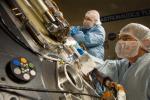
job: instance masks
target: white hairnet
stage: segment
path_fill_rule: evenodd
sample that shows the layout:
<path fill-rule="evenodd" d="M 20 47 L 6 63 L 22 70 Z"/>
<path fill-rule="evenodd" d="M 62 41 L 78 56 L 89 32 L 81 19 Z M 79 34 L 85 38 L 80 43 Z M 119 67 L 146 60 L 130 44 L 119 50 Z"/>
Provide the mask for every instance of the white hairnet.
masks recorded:
<path fill-rule="evenodd" d="M 150 29 L 147 27 L 141 24 L 135 23 L 131 23 L 129 24 L 128 24 L 124 27 L 122 28 L 119 35 L 124 35 L 125 34 L 129 35 L 138 40 L 141 44 L 142 48 L 149 52 L 150 52 Z"/>
<path fill-rule="evenodd" d="M 96 10 L 91 10 L 87 11 L 85 15 L 89 16 L 95 19 L 96 21 L 97 26 L 99 24 L 101 24 L 100 17 L 100 15 L 98 11 Z"/>

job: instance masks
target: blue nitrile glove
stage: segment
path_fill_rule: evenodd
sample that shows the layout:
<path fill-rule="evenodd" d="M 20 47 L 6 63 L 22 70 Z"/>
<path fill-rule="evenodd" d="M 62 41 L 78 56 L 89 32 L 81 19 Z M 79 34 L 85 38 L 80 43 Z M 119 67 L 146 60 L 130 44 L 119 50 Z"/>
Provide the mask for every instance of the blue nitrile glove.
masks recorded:
<path fill-rule="evenodd" d="M 78 34 L 79 28 L 78 26 L 72 26 L 70 29 L 69 35 L 70 34 L 72 36 L 73 36 L 77 34 Z"/>
<path fill-rule="evenodd" d="M 81 48 L 77 48 L 78 53 L 81 55 L 85 54 L 84 53 L 83 49 Z"/>

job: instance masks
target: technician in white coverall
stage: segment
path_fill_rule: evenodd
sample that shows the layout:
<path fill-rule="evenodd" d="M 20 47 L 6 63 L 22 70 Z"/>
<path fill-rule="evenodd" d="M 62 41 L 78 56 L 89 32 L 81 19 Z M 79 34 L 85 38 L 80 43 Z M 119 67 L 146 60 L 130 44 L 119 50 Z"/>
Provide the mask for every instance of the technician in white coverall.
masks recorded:
<path fill-rule="evenodd" d="M 126 93 L 127 100 L 150 100 L 150 29 L 147 27 L 143 25 L 136 23 L 130 23 L 121 29 L 119 36 L 119 40 L 116 45 L 115 50 L 117 54 L 117 56 L 125 59 L 119 60 L 106 60 L 104 66 L 99 67 L 98 70 L 104 73 L 109 76 L 115 81 L 123 85 L 126 90 L 127 95 Z"/>

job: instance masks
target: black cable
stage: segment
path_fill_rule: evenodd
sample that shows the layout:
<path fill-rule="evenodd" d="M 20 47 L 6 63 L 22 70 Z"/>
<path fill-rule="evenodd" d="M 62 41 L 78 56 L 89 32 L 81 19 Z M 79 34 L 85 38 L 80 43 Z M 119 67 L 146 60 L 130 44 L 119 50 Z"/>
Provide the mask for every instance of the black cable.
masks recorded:
<path fill-rule="evenodd" d="M 40 55 L 42 55 L 40 53 L 35 51 L 28 46 L 22 41 L 19 39 L 20 38 L 16 36 L 9 28 L 5 23 L 1 15 L 0 16 L 0 22 L 1 20 L 0 26 L 2 30 L 3 28 L 3 31 L 7 33 L 9 37 L 15 41 L 16 42 L 27 50 L 33 53 L 33 54 Z M 58 56 L 58 55 L 53 53 L 49 53 L 49 56 L 54 56 L 60 59 L 64 59 Z"/>
<path fill-rule="evenodd" d="M 1 22 L 0 26 L 3 30 L 4 31 L 15 41 L 20 45 L 31 52 L 35 54 L 39 54 L 39 53 L 33 50 L 22 41 L 13 33 L 5 23 L 2 17 L 3 16 L 0 16 L 0 20 Z"/>
<path fill-rule="evenodd" d="M 73 92 L 67 91 L 61 91 L 55 90 L 41 89 L 30 88 L 24 87 L 17 87 L 15 86 L 3 85 L 1 83 L 0 88 L 3 89 L 7 89 L 20 90 L 30 91 L 43 92 L 57 93 L 66 93 L 76 95 L 83 95 L 92 97 L 96 98 L 100 98 L 100 96 L 93 95 L 84 93 Z"/>
<path fill-rule="evenodd" d="M 26 98 L 32 100 L 43 100 L 43 99 L 29 96 L 24 94 L 22 94 L 18 92 L 5 89 L 0 89 L 1 92 L 5 92 L 16 96 L 20 96 L 24 98 Z"/>

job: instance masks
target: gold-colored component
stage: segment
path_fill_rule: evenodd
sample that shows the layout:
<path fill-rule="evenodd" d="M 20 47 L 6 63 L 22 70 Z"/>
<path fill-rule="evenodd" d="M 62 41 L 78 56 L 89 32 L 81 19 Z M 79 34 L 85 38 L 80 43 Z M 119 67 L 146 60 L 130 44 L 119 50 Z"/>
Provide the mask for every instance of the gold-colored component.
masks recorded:
<path fill-rule="evenodd" d="M 21 58 L 21 62 L 23 63 L 27 63 L 27 60 L 25 58 Z"/>
<path fill-rule="evenodd" d="M 61 61 L 60 59 L 59 64 L 63 65 L 65 63 L 62 59 Z"/>

